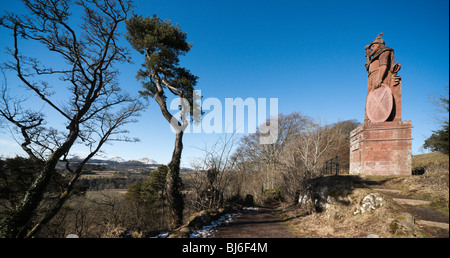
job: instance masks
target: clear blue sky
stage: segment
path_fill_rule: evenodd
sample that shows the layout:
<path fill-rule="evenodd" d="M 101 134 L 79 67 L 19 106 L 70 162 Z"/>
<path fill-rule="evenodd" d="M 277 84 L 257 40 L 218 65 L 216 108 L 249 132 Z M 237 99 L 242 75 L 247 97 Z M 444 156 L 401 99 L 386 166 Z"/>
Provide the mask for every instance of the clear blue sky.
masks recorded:
<path fill-rule="evenodd" d="M 202 91 L 203 98 L 214 97 L 223 100 L 227 98 L 278 98 L 278 111 L 284 113 L 299 112 L 328 123 L 351 119 L 363 122 L 365 100 L 367 88 L 367 76 L 364 66 L 364 47 L 383 31 L 386 45 L 394 49 L 396 59 L 402 66 L 402 111 L 403 120 L 413 120 L 413 154 L 419 154 L 424 140 L 440 126 L 433 119 L 436 109 L 429 101 L 429 97 L 447 93 L 445 89 L 449 84 L 449 0 L 403 1 L 296 1 L 236 0 L 221 1 L 141 0 L 135 2 L 137 14 L 147 16 L 155 14 L 178 24 L 188 35 L 188 41 L 193 43 L 193 48 L 182 60 L 182 64 L 199 77 L 198 89 Z M 170 160 L 173 148 L 174 136 L 154 101 L 141 117 L 139 123 L 129 127 L 131 136 L 141 138 L 141 143 L 121 143 L 105 146 L 104 150 L 107 157 L 120 156 L 127 159 L 150 157 L 164 164 Z M 186 134 L 184 140 L 183 165 L 201 154 L 197 149 L 213 143 L 219 134 Z M 133 51 L 133 64 L 121 65 L 120 83 L 123 88 L 131 92 L 137 92 L 141 87 L 134 77 L 144 58 Z M 13 147 L 8 132 L 0 132 L 0 153 L 7 155 L 20 151 L 19 147 Z M 9 58 L 3 50 L 7 46 L 11 46 L 10 32 L 1 28 L 0 61 Z M 0 10 L 7 11 L 21 10 L 20 1 L 3 1 Z M 8 83 L 11 88 L 17 80 L 8 75 Z"/>

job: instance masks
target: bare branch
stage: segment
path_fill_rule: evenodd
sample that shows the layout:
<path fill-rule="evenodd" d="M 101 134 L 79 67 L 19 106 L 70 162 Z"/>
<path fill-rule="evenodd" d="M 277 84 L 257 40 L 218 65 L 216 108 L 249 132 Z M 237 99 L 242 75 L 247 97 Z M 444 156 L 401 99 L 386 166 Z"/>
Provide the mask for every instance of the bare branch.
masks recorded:
<path fill-rule="evenodd" d="M 0 229 L 0 236 L 32 236 L 57 213 L 69 196 L 86 163 L 99 152 L 104 143 L 110 140 L 131 140 L 120 136 L 128 131 L 121 129 L 126 123 L 135 122 L 135 118 L 144 107 L 139 101 L 121 92 L 117 84 L 118 70 L 112 66 L 116 63 L 129 61 L 127 49 L 118 45 L 118 25 L 125 20 L 131 7 L 130 1 L 116 0 L 85 0 L 76 2 L 85 10 L 82 24 L 77 28 L 73 27 L 70 10 L 71 0 L 23 0 L 30 14 L 20 17 L 13 14 L 8 14 L 0 18 L 0 25 L 13 31 L 13 49 L 10 53 L 14 61 L 5 63 L 4 67 L 14 70 L 27 89 L 42 100 L 44 104 L 61 114 L 64 119 L 65 131 L 59 131 L 50 127 L 45 127 L 45 118 L 41 112 L 23 111 L 24 102 L 7 97 L 6 86 L 1 93 L 0 114 L 18 129 L 22 139 L 22 147 L 32 159 L 43 161 L 43 166 L 35 180 L 21 201 L 2 222 Z M 37 210 L 55 170 L 57 163 L 61 159 L 66 162 L 66 170 L 73 175 L 57 202 L 40 222 L 27 234 L 24 230 Z M 48 49 L 49 53 L 57 54 L 67 64 L 63 67 L 46 66 L 34 58 L 22 56 L 20 49 L 20 40 L 29 40 L 40 44 Z M 73 145 L 80 141 L 90 148 L 90 152 L 80 163 L 73 166 L 67 159 Z M 49 96 L 55 96 L 49 89 L 54 89 L 63 92 L 64 88 L 70 95 L 68 99 L 55 101 Z M 44 80 L 57 76 L 60 81 L 56 86 Z M 123 109 L 118 108 L 127 104 L 131 104 Z"/>

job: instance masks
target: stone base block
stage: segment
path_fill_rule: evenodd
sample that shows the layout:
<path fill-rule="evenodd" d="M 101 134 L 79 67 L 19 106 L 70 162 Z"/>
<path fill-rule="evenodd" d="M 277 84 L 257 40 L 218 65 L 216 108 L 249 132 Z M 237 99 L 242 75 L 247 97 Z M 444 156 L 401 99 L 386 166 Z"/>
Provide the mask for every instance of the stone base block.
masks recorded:
<path fill-rule="evenodd" d="M 365 123 L 353 130 L 350 134 L 350 174 L 373 175 L 411 175 L 411 161 L 412 125 L 411 121 L 398 121 L 394 122 Z"/>

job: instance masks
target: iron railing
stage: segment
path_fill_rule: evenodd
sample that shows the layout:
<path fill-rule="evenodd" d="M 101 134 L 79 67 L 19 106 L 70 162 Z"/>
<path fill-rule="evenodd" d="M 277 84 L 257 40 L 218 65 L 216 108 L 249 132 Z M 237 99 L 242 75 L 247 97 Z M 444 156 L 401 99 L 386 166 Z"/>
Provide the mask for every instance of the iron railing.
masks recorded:
<path fill-rule="evenodd" d="M 338 175 L 340 170 L 339 156 L 335 156 L 335 157 L 328 160 L 324 163 L 322 171 L 322 174 L 325 175 L 333 174 L 333 170 L 334 170 L 336 175 Z"/>

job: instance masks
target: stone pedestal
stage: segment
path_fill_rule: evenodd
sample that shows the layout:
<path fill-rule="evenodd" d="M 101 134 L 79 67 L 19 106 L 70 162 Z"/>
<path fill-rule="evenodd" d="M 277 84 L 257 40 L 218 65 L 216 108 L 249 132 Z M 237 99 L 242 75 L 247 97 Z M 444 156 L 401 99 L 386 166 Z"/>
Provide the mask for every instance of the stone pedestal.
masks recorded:
<path fill-rule="evenodd" d="M 395 121 L 393 122 L 365 123 L 353 130 L 350 134 L 350 174 L 373 175 L 411 175 L 411 147 L 412 139 L 411 135 L 412 129 L 412 125 L 411 121 Z"/>

